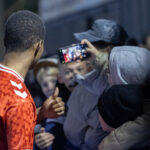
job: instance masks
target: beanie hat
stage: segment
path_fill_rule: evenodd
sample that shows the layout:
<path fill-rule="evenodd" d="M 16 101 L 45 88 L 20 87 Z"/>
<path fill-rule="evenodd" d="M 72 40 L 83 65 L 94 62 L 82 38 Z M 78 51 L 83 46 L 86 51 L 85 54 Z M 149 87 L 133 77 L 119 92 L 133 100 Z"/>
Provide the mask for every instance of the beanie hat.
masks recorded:
<path fill-rule="evenodd" d="M 135 120 L 143 111 L 143 99 L 141 86 L 135 85 L 114 85 L 102 94 L 100 98 L 99 97 L 98 108 L 99 112 L 105 122 L 111 127 L 116 128 L 120 126 L 125 122 Z"/>

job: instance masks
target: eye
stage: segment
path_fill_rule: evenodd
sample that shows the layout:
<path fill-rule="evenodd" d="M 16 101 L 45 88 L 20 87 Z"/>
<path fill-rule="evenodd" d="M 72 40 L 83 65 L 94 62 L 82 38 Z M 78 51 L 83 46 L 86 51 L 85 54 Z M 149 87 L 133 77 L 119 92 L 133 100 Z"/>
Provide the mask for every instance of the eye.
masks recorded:
<path fill-rule="evenodd" d="M 49 85 L 45 82 L 40 85 L 45 88 L 46 87 Z"/>
<path fill-rule="evenodd" d="M 65 70 L 65 75 L 67 75 L 71 73 L 73 71 L 69 70 Z"/>
<path fill-rule="evenodd" d="M 57 80 L 56 79 L 52 79 L 51 82 L 55 84 Z"/>
<path fill-rule="evenodd" d="M 83 68 L 78 68 L 78 70 L 77 68 L 78 72 L 82 72 Z"/>

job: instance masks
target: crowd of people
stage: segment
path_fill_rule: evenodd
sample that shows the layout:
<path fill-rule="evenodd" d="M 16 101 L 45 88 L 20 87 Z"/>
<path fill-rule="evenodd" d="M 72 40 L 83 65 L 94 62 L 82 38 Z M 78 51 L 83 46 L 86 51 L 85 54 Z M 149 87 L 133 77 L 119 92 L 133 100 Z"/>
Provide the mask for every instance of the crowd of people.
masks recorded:
<path fill-rule="evenodd" d="M 112 20 L 104 19 L 99 19 L 95 20 L 91 28 L 86 31 L 78 33 L 73 33 L 78 43 L 86 45 L 86 50 L 91 56 L 84 59 L 73 60 L 67 63 L 61 63 L 60 58 L 52 56 L 40 59 L 43 49 L 45 30 L 44 26 L 39 16 L 29 11 L 20 11 L 11 15 L 6 22 L 6 28 L 4 41 L 6 49 L 6 54 L 0 66 L 0 99 L 1 103 L 0 108 L 0 150 L 10 149 L 17 150 L 23 149 L 46 150 L 150 150 L 150 64 L 149 37 L 146 38 L 145 45 L 138 45 L 137 41 L 129 37 L 125 29 L 116 22 Z M 33 69 L 33 75 L 40 86 L 43 93 L 42 102 L 40 106 L 34 104 L 30 94 L 24 83 L 24 79 L 29 69 Z M 34 90 L 34 95 L 39 95 L 38 91 Z"/>

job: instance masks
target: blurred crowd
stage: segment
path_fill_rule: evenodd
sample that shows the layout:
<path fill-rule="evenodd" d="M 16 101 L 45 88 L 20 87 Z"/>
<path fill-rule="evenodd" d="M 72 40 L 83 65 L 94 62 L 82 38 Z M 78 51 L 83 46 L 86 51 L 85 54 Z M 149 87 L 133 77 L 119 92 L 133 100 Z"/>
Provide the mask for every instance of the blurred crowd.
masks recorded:
<path fill-rule="evenodd" d="M 54 119 L 46 118 L 36 125 L 35 130 L 34 150 L 150 150 L 150 96 L 149 92 L 150 66 L 150 35 L 145 36 L 141 45 L 133 38 L 129 37 L 127 32 L 115 21 L 104 19 L 97 19 L 89 30 L 79 33 L 73 33 L 78 43 L 85 44 L 87 45 L 86 49 L 89 54 L 90 52 L 90 57 L 80 60 L 80 59 L 72 61 L 68 63 L 62 63 L 58 57 L 57 52 L 55 56 L 47 56 L 39 60 L 33 71 L 29 71 L 26 81 L 28 87 L 33 97 L 37 107 L 40 107 L 48 97 L 52 96 L 57 86 L 59 89 L 59 95 L 65 103 L 65 113 L 64 115 Z"/>

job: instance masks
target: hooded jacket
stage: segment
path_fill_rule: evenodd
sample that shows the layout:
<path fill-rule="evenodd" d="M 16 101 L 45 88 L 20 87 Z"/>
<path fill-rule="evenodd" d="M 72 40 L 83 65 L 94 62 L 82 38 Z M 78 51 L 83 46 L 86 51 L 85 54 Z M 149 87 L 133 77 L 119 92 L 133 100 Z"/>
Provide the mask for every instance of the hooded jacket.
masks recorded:
<path fill-rule="evenodd" d="M 97 106 L 99 95 L 101 95 L 104 90 L 108 85 L 104 77 L 98 72 L 94 70 L 94 71 L 91 72 L 84 76 L 77 76 L 75 80 L 79 83 L 72 92 L 67 104 L 68 106 L 68 110 L 66 118 L 64 124 L 64 131 L 67 138 L 74 146 L 82 150 L 96 150 L 98 145 L 102 140 L 108 133 L 104 132 L 102 129 L 98 119 L 98 111 Z"/>
<path fill-rule="evenodd" d="M 144 83 L 150 71 L 150 53 L 147 49 L 138 47 L 130 46 L 123 46 L 119 47 L 114 47 L 111 51 L 109 58 L 109 68 L 110 72 L 109 77 L 109 81 L 111 81 L 111 85 L 120 84 L 140 84 Z M 141 147 L 150 143 L 150 104 L 148 103 L 144 105 L 144 113 L 135 120 L 136 121 L 131 121 L 127 122 L 118 128 L 113 131 L 101 142 L 99 146 L 99 150 L 128 150 L 129 148 L 136 147 Z M 98 65 L 99 61 L 98 63 L 99 56 L 98 55 L 96 59 Z"/>

